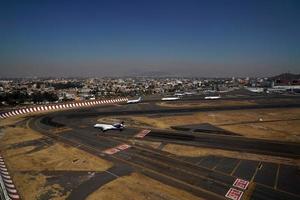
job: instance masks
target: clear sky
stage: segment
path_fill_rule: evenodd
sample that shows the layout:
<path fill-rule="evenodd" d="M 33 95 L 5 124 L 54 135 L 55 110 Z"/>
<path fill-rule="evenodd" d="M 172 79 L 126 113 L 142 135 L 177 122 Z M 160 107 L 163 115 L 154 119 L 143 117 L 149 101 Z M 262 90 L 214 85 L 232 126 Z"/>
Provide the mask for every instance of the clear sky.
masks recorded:
<path fill-rule="evenodd" d="M 177 75 L 202 76 L 261 76 L 272 75 L 284 72 L 300 73 L 300 0 L 293 0 L 197 0 L 156 0 L 119 0 L 94 1 L 90 0 L 77 1 L 47 0 L 1 0 L 0 5 L 0 77 L 57 76 L 96 76 L 119 75 L 136 75 L 154 73 Z"/>

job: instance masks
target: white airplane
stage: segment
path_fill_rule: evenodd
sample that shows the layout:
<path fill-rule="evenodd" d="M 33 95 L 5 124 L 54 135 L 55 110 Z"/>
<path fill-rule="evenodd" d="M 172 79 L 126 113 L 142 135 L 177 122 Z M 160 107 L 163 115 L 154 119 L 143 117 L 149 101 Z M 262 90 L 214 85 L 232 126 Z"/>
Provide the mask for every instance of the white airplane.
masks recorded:
<path fill-rule="evenodd" d="M 204 99 L 211 99 L 209 100 L 216 99 L 220 99 L 222 97 L 220 96 L 206 96 L 208 97 L 204 97 Z"/>
<path fill-rule="evenodd" d="M 117 123 L 110 125 L 112 124 L 96 124 L 95 123 L 94 128 L 97 128 L 103 131 L 104 132 L 110 130 L 117 130 L 122 131 L 125 127 L 123 120 L 121 123 Z"/>
<path fill-rule="evenodd" d="M 175 93 L 174 96 L 184 96 L 186 94 L 182 93 Z"/>
<path fill-rule="evenodd" d="M 193 95 L 197 93 L 194 92 L 184 92 L 184 95 Z"/>
<path fill-rule="evenodd" d="M 173 101 L 178 100 L 181 98 L 177 97 L 165 97 L 160 100 L 165 101 Z"/>
<path fill-rule="evenodd" d="M 138 103 L 141 102 L 142 98 L 140 96 L 138 99 L 130 100 L 127 101 L 127 105 L 128 104 Z"/>

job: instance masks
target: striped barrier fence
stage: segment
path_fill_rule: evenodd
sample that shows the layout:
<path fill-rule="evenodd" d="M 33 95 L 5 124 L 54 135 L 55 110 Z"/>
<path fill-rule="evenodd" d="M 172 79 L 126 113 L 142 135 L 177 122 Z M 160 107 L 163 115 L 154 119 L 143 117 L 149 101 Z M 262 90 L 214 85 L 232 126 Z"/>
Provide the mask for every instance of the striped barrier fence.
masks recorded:
<path fill-rule="evenodd" d="M 6 200 L 16 200 L 21 199 L 10 175 L 7 168 L 6 167 L 3 157 L 0 154 L 0 183 L 3 195 L 5 199 Z"/>
<path fill-rule="evenodd" d="M 60 104 L 54 104 L 50 105 L 38 106 L 27 108 L 23 108 L 10 111 L 3 113 L 0 114 L 0 119 L 4 119 L 15 116 L 31 113 L 38 112 L 55 110 L 59 110 L 73 108 L 83 107 L 100 105 L 105 104 L 119 103 L 128 101 L 128 98 L 115 98 L 117 99 L 103 100 L 98 100 L 83 102 L 75 102 Z"/>

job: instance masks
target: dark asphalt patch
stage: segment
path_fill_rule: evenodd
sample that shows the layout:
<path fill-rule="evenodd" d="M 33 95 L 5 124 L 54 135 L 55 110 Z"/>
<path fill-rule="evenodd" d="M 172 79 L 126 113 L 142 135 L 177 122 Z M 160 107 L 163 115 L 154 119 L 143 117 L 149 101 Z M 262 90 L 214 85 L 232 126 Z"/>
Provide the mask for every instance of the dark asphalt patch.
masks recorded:
<path fill-rule="evenodd" d="M 300 172 L 299 167 L 295 166 L 287 165 L 281 165 L 279 170 L 279 174 L 277 188 L 285 191 L 290 192 L 295 194 L 300 195 Z"/>
<path fill-rule="evenodd" d="M 258 170 L 254 180 L 255 182 L 267 185 L 273 187 L 275 186 L 275 182 L 278 165 L 279 164 L 269 163 L 265 163 L 265 162 L 261 164 L 261 168 Z"/>
<path fill-rule="evenodd" d="M 246 160 L 242 160 L 240 164 L 236 170 L 234 174 L 234 176 L 250 181 L 248 180 L 252 180 L 251 179 L 255 172 L 256 168 L 257 167 L 259 162 L 258 161 Z"/>
<path fill-rule="evenodd" d="M 201 134 L 202 133 L 218 134 L 225 135 L 240 135 L 223 129 L 208 123 L 203 123 L 201 124 L 194 124 L 178 126 L 172 126 L 171 128 L 175 129 L 173 130 L 186 131 L 190 131 Z"/>
<path fill-rule="evenodd" d="M 108 149 L 108 148 L 112 148 L 120 144 L 120 143 L 113 141 L 107 139 L 103 137 L 98 137 L 93 135 L 88 132 L 73 130 L 72 132 L 65 134 L 67 133 L 64 133 L 60 136 L 64 136 L 63 137 L 74 141 L 75 140 L 80 144 L 82 143 L 95 148 L 102 151 Z"/>
<path fill-rule="evenodd" d="M 205 157 L 186 157 L 181 159 L 184 160 L 186 162 L 187 162 L 197 165 L 199 162 L 200 164 L 200 161 Z"/>
<path fill-rule="evenodd" d="M 255 189 L 254 190 L 250 199 L 251 200 L 299 200 L 299 198 L 295 196 L 282 192 L 276 190 L 260 185 L 256 185 Z"/>
<path fill-rule="evenodd" d="M 52 117 L 50 117 L 46 116 L 48 117 L 44 117 L 39 121 L 42 123 L 48 126 L 56 127 L 57 128 L 64 127 L 65 125 L 61 123 L 54 121 Z"/>
<path fill-rule="evenodd" d="M 9 149 L 22 148 L 31 146 L 35 147 L 31 150 L 26 152 L 26 154 L 33 153 L 49 147 L 53 145 L 54 143 L 52 139 L 48 138 L 41 138 L 37 139 L 28 141 L 20 142 L 21 143 L 11 144 L 9 148 Z"/>
<path fill-rule="evenodd" d="M 213 156 L 209 156 L 205 157 L 200 161 L 198 165 L 211 169 L 217 165 L 219 163 L 222 158 L 221 157 Z"/>
<path fill-rule="evenodd" d="M 237 165 L 239 161 L 238 159 L 230 158 L 224 158 L 224 159 L 220 161 L 220 162 L 215 169 L 215 170 L 230 174 L 236 166 Z"/>
<path fill-rule="evenodd" d="M 67 199 L 72 200 L 74 199 L 83 200 L 92 193 L 98 189 L 102 186 L 116 179 L 121 176 L 128 175 L 133 171 L 130 167 L 123 165 L 119 165 L 118 167 L 114 167 L 106 171 L 102 172 L 98 172 L 94 174 L 92 178 L 91 178 L 79 185 L 74 189 L 71 192 Z"/>

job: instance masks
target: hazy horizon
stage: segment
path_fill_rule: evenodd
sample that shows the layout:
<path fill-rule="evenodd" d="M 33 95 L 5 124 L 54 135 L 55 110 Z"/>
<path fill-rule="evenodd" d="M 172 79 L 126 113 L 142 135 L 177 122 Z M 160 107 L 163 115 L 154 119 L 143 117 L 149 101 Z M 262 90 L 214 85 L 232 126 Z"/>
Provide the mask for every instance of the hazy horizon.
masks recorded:
<path fill-rule="evenodd" d="M 219 77 L 266 77 L 288 72 L 300 74 L 300 1 L 295 0 L 251 1 L 224 0 L 206 1 L 133 1 L 66 1 L 36 1 L 32 0 L 24 2 L 18 1 L 0 2 L 0 59 L 1 77 L 81 77 L 130 76 L 140 76 L 154 74 L 169 76 Z"/>

